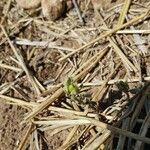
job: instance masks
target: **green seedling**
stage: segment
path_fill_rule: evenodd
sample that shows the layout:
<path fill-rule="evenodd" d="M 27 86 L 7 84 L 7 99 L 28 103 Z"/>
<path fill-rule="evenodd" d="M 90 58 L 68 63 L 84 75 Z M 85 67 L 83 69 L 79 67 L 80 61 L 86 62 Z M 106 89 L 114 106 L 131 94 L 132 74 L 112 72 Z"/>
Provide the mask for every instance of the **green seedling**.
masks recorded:
<path fill-rule="evenodd" d="M 70 76 L 65 82 L 64 85 L 64 89 L 66 94 L 69 95 L 74 95 L 79 93 L 79 90 L 76 82 L 74 81 L 73 80 Z"/>

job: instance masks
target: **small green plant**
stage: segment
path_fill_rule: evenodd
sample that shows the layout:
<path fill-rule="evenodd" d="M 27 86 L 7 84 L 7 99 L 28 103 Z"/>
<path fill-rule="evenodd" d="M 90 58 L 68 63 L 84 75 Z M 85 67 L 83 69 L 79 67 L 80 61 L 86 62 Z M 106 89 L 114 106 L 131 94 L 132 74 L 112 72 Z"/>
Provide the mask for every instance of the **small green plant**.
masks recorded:
<path fill-rule="evenodd" d="M 79 89 L 76 82 L 74 81 L 73 80 L 71 77 L 67 77 L 69 78 L 65 81 L 64 86 L 65 93 L 69 96 L 74 95 L 79 93 Z"/>
<path fill-rule="evenodd" d="M 87 95 L 86 93 L 81 93 L 81 87 L 79 87 L 75 81 L 70 77 L 64 82 L 64 90 L 66 94 L 66 97 L 72 101 L 76 102 L 76 104 L 77 104 L 83 108 L 87 105 L 89 105 L 90 108 L 95 110 L 97 106 L 98 105 L 94 102 L 91 102 L 91 95 Z"/>

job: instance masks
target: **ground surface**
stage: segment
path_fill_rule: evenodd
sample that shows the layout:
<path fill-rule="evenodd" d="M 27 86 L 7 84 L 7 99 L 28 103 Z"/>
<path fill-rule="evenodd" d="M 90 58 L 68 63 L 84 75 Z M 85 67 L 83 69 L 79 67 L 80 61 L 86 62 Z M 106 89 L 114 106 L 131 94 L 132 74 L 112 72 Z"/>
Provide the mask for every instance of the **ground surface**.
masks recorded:
<path fill-rule="evenodd" d="M 43 102 L 45 97 L 53 94 L 57 85 L 64 82 L 70 75 L 93 56 L 108 45 L 109 42 L 102 39 L 96 42 L 92 48 L 88 48 L 86 52 L 75 56 L 62 62 L 58 62 L 60 58 L 95 39 L 104 32 L 108 31 L 107 27 L 102 25 L 103 23 L 96 14 L 91 3 L 88 6 L 88 1 L 82 1 L 80 5 L 85 21 L 85 26 L 80 22 L 75 9 L 72 9 L 54 22 L 46 20 L 41 13 L 41 9 L 24 10 L 18 6 L 14 0 L 10 1 L 2 0 L 0 3 L 0 20 L 15 48 L 19 49 L 19 54 L 23 59 L 30 74 L 36 78 L 41 85 L 37 84 L 40 92 L 35 89 L 30 81 L 30 77 L 24 72 L 19 61 L 18 61 L 3 32 L 0 29 L 0 64 L 6 64 L 13 67 L 8 69 L 5 65 L 0 65 L 0 144 L 0 150 L 16 150 L 28 129 L 28 124 L 21 124 L 25 116 L 33 109 L 31 107 L 9 99 L 11 97 L 27 102 L 38 103 Z M 105 85 L 97 99 L 104 99 L 99 104 L 93 105 L 89 102 L 90 112 L 100 114 L 100 121 L 120 127 L 120 119 L 126 112 L 132 102 L 135 110 L 139 100 L 144 99 L 141 93 L 138 98 L 124 105 L 130 99 L 139 94 L 144 85 L 148 86 L 150 78 L 150 47 L 149 34 L 140 35 L 144 42 L 144 46 L 149 51 L 140 53 L 140 57 L 137 53 L 138 49 L 133 36 L 124 34 L 118 35 L 114 38 L 119 41 L 117 43 L 129 60 L 134 64 L 130 67 L 133 71 L 128 70 L 128 66 L 124 60 L 120 58 L 112 48 L 110 48 L 108 54 L 89 71 L 84 73 L 81 78 L 79 78 L 78 83 L 83 83 L 83 92 L 90 95 L 90 99 L 94 98 L 97 87 L 93 86 L 96 81 L 108 81 L 112 79 L 116 80 L 123 79 L 134 78 L 136 82 L 131 81 L 127 90 L 127 85 L 109 85 L 107 88 Z M 76 149 L 83 146 L 90 138 L 98 133 L 99 129 L 95 128 L 86 133 L 83 137 L 78 135 L 85 129 L 85 126 L 77 127 L 78 130 L 69 126 L 65 127 L 63 126 L 57 130 L 57 125 L 53 126 L 37 125 L 33 133 L 27 141 L 25 147 L 28 149 L 45 149 L 54 150 L 59 148 L 63 143 L 71 132 L 76 131 L 73 140 L 77 138 L 71 145 L 68 141 L 70 148 L 67 149 Z M 123 0 L 121 1 L 105 1 L 102 14 L 109 28 L 113 28 L 117 23 Z M 141 127 L 148 118 L 150 104 L 148 99 L 141 103 L 140 114 L 136 113 L 132 110 L 127 116 L 132 119 L 135 114 L 137 119 L 138 125 L 129 130 L 137 134 Z M 150 5 L 149 1 L 139 1 L 132 2 L 129 18 L 140 15 L 145 12 Z M 81 106 L 80 109 L 66 101 L 66 94 L 55 99 L 61 100 L 51 104 L 54 106 L 70 109 L 70 107 L 77 111 L 79 110 L 83 111 L 86 110 L 85 104 L 78 101 L 77 105 Z M 47 109 L 42 110 L 35 120 L 49 116 L 61 118 L 64 114 L 54 112 Z M 140 30 L 150 30 L 150 22 L 148 18 L 147 21 L 143 22 L 136 27 Z M 25 39 L 32 41 L 45 42 L 40 48 L 36 42 L 32 47 Z M 114 76 L 109 76 L 121 61 L 121 65 Z M 135 149 L 136 142 L 131 140 L 128 146 L 123 147 L 125 149 L 132 145 Z M 105 142 L 98 145 L 99 149 L 103 149 Z M 50 42 L 56 45 L 51 48 L 47 47 Z M 84 83 L 94 84 L 89 87 L 84 87 Z M 148 128 L 146 125 L 147 137 L 149 137 Z M 110 135 L 106 143 L 113 138 Z M 85 69 L 94 62 L 95 58 L 87 67 L 81 70 Z M 108 143 L 115 147 L 117 144 Z M 134 67 L 139 69 L 134 72 Z M 150 92 L 149 86 L 146 93 Z M 111 111 L 114 105 L 115 111 Z M 148 148 L 147 144 L 144 149 Z M 21 45 L 18 41 L 22 41 Z M 3 97 L 4 94 L 7 98 Z"/>

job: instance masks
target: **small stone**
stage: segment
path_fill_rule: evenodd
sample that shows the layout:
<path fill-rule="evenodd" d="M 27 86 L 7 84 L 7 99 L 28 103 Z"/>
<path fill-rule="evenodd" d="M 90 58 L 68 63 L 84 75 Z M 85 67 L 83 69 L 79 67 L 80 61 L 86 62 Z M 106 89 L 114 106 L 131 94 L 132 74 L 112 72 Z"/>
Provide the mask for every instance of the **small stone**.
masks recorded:
<path fill-rule="evenodd" d="M 8 82 L 13 82 L 15 79 L 15 77 L 13 73 L 11 71 L 9 74 L 8 72 L 7 79 Z"/>
<path fill-rule="evenodd" d="M 65 10 L 66 2 L 63 0 L 43 0 L 41 1 L 42 7 L 42 12 L 44 16 L 45 17 L 50 20 L 53 21 L 59 18 L 60 17 L 61 17 Z"/>
<path fill-rule="evenodd" d="M 21 7 L 25 9 L 37 8 L 40 4 L 41 2 L 41 0 L 16 0 L 17 4 Z"/>

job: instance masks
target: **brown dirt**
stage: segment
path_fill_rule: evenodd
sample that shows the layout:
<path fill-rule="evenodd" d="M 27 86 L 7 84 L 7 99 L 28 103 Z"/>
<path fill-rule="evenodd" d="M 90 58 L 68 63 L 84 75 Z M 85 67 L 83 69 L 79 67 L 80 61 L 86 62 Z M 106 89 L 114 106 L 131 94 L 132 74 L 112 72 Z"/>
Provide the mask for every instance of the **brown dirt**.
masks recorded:
<path fill-rule="evenodd" d="M 25 127 L 20 125 L 23 115 L 24 117 L 25 110 L 20 107 L 10 105 L 2 103 L 1 102 L 0 109 L 0 142 L 0 149 L 3 150 L 13 150 L 17 149 L 18 145 L 19 142 L 21 138 L 25 132 L 26 131 Z"/>
<path fill-rule="evenodd" d="M 84 44 L 90 41 L 102 32 L 100 30 L 88 32 L 84 34 L 77 34 L 73 31 L 71 35 L 63 35 L 59 37 L 59 31 L 64 32 L 68 29 L 68 25 L 75 25 L 75 23 L 78 23 L 78 19 L 73 10 L 70 10 L 69 15 L 62 16 L 59 20 L 54 23 L 44 25 L 43 21 L 47 22 L 41 16 L 41 12 L 38 10 L 23 10 L 18 7 L 14 1 L 12 1 L 9 9 L 6 8 L 7 4 L 6 0 L 2 0 L 0 3 L 0 20 L 1 22 L 5 14 L 6 9 L 8 13 L 3 23 L 5 28 L 9 34 L 11 40 L 16 40 L 16 37 L 23 39 L 29 39 L 35 41 L 42 41 L 47 40 L 56 42 L 58 46 L 60 45 L 64 47 L 75 49 Z M 68 75 L 70 71 L 71 65 L 70 63 L 67 64 L 65 69 L 58 79 L 55 82 L 55 78 L 59 73 L 59 72 L 65 63 L 59 63 L 58 61 L 62 56 L 63 54 L 55 49 L 47 48 L 47 45 L 41 48 L 35 48 L 35 50 L 29 46 L 22 46 L 14 45 L 20 50 L 23 57 L 28 68 L 43 86 L 45 81 L 49 80 L 53 82 L 54 80 L 56 85 L 64 80 L 64 78 Z M 0 150 L 16 150 L 18 146 L 20 141 L 26 132 L 26 125 L 20 125 L 23 119 L 28 111 L 28 109 L 13 105 L 4 103 L 6 102 L 0 99 Z M 34 91 L 32 87 L 24 72 L 16 79 L 17 72 L 11 71 L 0 67 L 0 86 L 6 83 L 11 84 L 16 80 L 17 84 L 8 89 L 4 94 L 12 97 L 19 98 L 25 101 L 37 102 L 37 96 Z M 52 136 L 49 136 L 53 130 L 48 130 L 39 134 L 39 138 L 46 143 L 45 149 L 54 150 L 61 146 L 63 142 L 66 138 L 70 131 L 70 129 L 66 129 Z M 10 57 L 15 58 L 14 54 L 12 50 L 9 46 L 7 42 L 3 42 L 0 46 L 0 62 L 6 63 L 5 64 L 18 67 L 18 66 Z M 103 70 L 103 75 L 95 75 L 95 79 L 100 79 L 105 80 L 109 75 L 113 64 L 110 64 L 110 59 L 115 56 L 113 63 L 118 61 L 118 58 L 114 52 L 112 52 L 110 57 L 108 57 L 100 62 Z M 89 9 L 86 13 L 85 19 L 87 23 L 86 22 L 86 27 L 97 28 L 101 23 L 95 20 L 94 11 L 92 6 L 89 6 Z M 117 98 L 111 98 L 120 95 L 113 89 L 108 95 L 106 99 L 107 102 L 102 104 L 107 105 L 108 100 L 112 100 L 107 106 L 112 104 Z M 143 74 L 150 77 L 150 58 L 148 54 L 145 59 L 145 66 L 143 70 L 146 68 L 147 72 L 144 72 Z M 115 1 L 111 1 L 110 3 L 106 3 L 104 9 L 109 9 L 114 6 L 119 4 L 121 2 Z M 25 18 L 31 19 L 31 17 L 36 18 L 38 23 L 33 22 L 28 24 L 27 20 L 19 23 L 18 22 L 20 19 Z M 125 70 L 122 66 L 122 68 L 118 73 L 116 77 L 122 79 L 125 75 Z M 4 38 L 2 33 L 0 29 L 0 43 Z M 132 89 L 139 86 L 141 84 L 131 84 Z M 100 44 L 100 48 L 107 44 L 104 40 L 99 42 L 104 44 L 101 46 Z M 81 3 L 81 9 L 85 10 L 84 2 Z M 40 116 L 45 117 L 43 116 L 51 113 L 47 111 Z M 130 41 L 123 39 L 127 43 L 131 44 Z M 94 93 L 95 89 L 93 88 L 90 92 Z M 46 33 L 45 33 L 44 29 L 48 29 Z M 77 68 L 79 64 L 73 67 Z M 104 110 L 105 106 L 103 107 L 101 111 Z M 87 39 L 83 39 L 85 35 Z M 92 52 L 88 54 L 92 56 Z M 19 89 L 17 91 L 12 88 Z M 77 56 L 76 60 L 80 59 Z M 144 0 L 143 4 L 147 2 Z M 16 24 L 12 29 L 11 27 Z M 40 17 L 39 21 L 37 17 Z M 136 77 L 136 74 L 132 75 Z M 110 22 L 110 27 L 112 26 Z M 78 39 L 74 40 L 73 38 Z M 110 96 L 111 93 L 113 96 Z M 80 23 L 78 26 L 80 27 Z M 120 47 L 122 46 L 120 43 Z M 63 30 L 62 25 L 64 28 Z M 71 60 L 73 62 L 75 61 Z"/>

